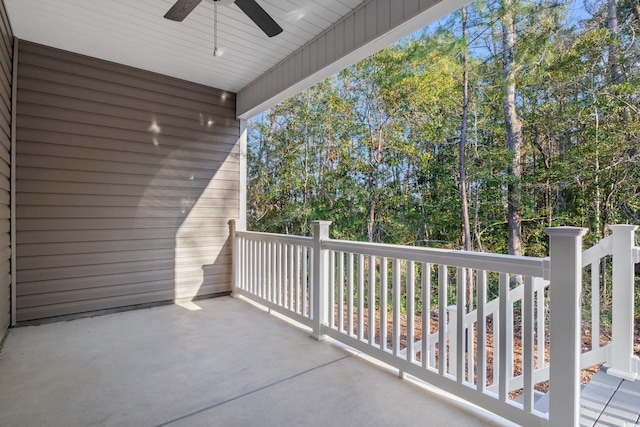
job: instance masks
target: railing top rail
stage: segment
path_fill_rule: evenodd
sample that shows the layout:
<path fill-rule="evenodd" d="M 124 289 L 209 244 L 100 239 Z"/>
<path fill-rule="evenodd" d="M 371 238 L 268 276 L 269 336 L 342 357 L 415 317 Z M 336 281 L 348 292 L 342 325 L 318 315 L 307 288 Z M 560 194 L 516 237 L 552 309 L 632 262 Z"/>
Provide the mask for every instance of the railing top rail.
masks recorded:
<path fill-rule="evenodd" d="M 613 234 L 600 241 L 590 248 L 584 251 L 582 257 L 582 267 L 585 267 L 591 264 L 608 255 L 612 255 L 613 243 Z"/>
<path fill-rule="evenodd" d="M 446 265 L 456 267 L 469 268 L 503 273 L 516 274 L 535 277 L 544 277 L 546 263 L 544 258 L 527 257 L 442 249 L 404 246 L 387 244 L 336 240 L 322 240 L 322 249 L 359 254 L 393 258 L 421 262 Z"/>
<path fill-rule="evenodd" d="M 271 242 L 278 243 L 295 245 L 309 247 L 313 247 L 313 238 L 311 237 L 289 235 L 269 233 L 246 231 L 239 231 L 235 233 L 237 237 L 245 238 L 258 241 Z"/>

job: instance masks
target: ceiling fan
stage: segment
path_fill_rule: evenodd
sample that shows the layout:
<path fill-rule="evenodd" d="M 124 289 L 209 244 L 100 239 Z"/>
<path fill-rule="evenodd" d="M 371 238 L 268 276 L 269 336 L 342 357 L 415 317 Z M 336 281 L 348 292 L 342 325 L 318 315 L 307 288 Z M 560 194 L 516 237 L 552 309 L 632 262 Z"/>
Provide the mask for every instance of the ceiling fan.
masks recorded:
<path fill-rule="evenodd" d="M 283 30 L 267 12 L 254 0 L 207 0 L 217 5 L 226 5 L 234 3 L 266 34 L 270 37 L 280 34 Z M 177 0 L 173 7 L 164 15 L 165 18 L 176 21 L 182 21 L 200 4 L 202 0 Z"/>

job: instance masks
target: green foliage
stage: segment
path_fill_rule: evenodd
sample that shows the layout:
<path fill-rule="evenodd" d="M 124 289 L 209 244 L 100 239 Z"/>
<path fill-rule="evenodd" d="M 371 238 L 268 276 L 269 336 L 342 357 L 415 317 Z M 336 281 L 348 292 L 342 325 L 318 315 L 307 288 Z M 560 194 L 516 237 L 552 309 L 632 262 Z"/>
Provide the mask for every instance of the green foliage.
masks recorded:
<path fill-rule="evenodd" d="M 250 121 L 248 160 L 249 176 L 248 200 L 249 226 L 255 230 L 308 235 L 311 219 L 333 220 L 332 233 L 335 238 L 449 248 L 461 247 L 461 218 L 458 181 L 458 141 L 461 124 L 461 51 L 469 50 L 469 120 L 467 124 L 466 179 L 474 250 L 507 253 L 506 191 L 510 183 L 522 188 L 521 204 L 523 245 L 527 255 L 543 256 L 547 254 L 545 227 L 563 225 L 590 227 L 587 245 L 607 234 L 606 224 L 639 222 L 640 208 L 640 66 L 640 45 L 635 38 L 640 27 L 629 2 L 619 2 L 620 35 L 611 34 L 606 25 L 606 9 L 594 10 L 592 16 L 580 22 L 567 22 L 568 4 L 539 0 L 514 2 L 509 11 L 516 19 L 517 110 L 523 125 L 522 177 L 515 181 L 507 171 L 513 155 L 507 151 L 503 101 L 503 83 L 499 20 L 506 11 L 493 3 L 479 2 L 468 7 L 468 38 L 460 38 L 460 14 L 453 14 L 439 27 L 385 49 L 284 102 Z M 610 51 L 616 46 L 624 79 L 611 81 Z"/>

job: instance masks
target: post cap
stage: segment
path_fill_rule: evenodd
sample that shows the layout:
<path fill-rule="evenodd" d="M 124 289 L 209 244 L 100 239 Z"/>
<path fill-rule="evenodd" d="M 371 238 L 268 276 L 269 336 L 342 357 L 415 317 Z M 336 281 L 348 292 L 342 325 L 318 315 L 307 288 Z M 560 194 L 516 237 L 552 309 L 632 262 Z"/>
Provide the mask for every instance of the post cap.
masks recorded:
<path fill-rule="evenodd" d="M 332 223 L 332 221 L 326 220 L 315 220 L 310 222 L 313 225 L 326 226 L 330 226 Z"/>
<path fill-rule="evenodd" d="M 638 225 L 626 224 L 614 224 L 612 225 L 608 225 L 608 227 L 612 232 L 621 231 L 632 232 L 638 229 Z"/>
<path fill-rule="evenodd" d="M 583 236 L 587 233 L 588 229 L 587 228 L 566 226 L 562 226 L 558 227 L 551 227 L 545 228 L 545 232 L 548 236 L 553 237 L 579 237 Z"/>

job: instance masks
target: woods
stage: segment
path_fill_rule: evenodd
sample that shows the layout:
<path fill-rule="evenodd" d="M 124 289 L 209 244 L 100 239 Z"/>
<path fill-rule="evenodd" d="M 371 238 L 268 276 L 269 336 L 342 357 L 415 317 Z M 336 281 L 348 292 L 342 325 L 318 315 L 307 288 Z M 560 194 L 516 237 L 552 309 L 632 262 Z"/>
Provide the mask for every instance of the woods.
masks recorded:
<path fill-rule="evenodd" d="M 385 49 L 252 119 L 248 144 L 248 223 L 251 230 L 308 235 L 311 219 L 333 220 L 332 233 L 334 238 L 540 256 L 547 256 L 545 226 L 572 225 L 590 228 L 587 245 L 607 234 L 607 223 L 640 223 L 640 40 L 640 7 L 637 0 L 605 0 L 561 3 L 545 0 L 499 0 L 473 3 L 420 33 Z"/>

